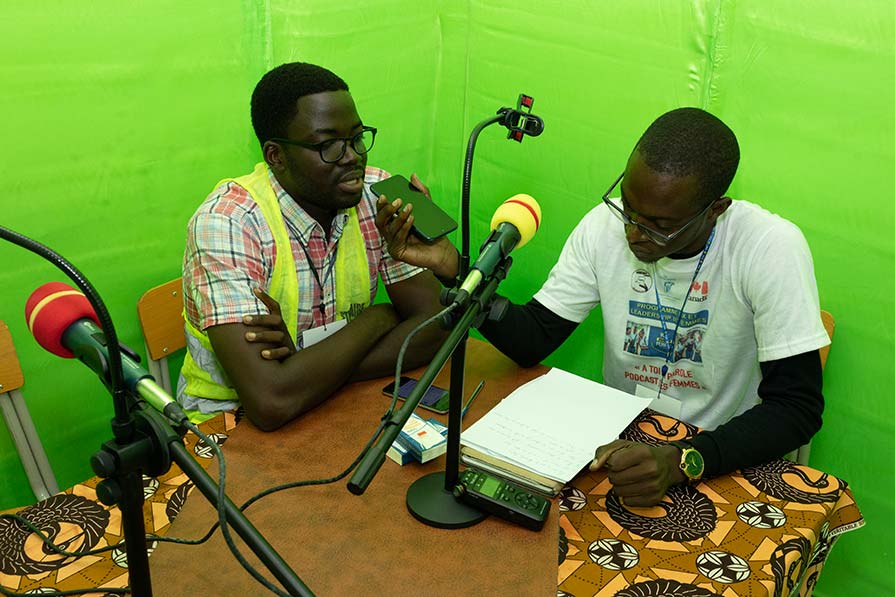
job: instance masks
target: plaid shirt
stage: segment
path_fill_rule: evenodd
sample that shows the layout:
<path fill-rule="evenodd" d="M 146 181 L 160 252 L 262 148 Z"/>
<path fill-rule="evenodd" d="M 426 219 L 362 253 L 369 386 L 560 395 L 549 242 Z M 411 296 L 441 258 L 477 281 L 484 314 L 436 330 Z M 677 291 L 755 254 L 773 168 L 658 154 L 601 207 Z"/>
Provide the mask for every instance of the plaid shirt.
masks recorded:
<path fill-rule="evenodd" d="M 189 222 L 183 269 L 185 311 L 190 322 L 199 329 L 227 323 L 241 323 L 244 314 L 267 313 L 267 307 L 252 294 L 252 288 L 268 289 L 276 254 L 276 246 L 271 231 L 259 207 L 244 188 L 231 182 L 217 187 L 202 204 Z M 349 217 L 345 210 L 339 210 L 333 221 L 331 236 L 328 242 L 322 227 L 303 210 L 281 186 L 269 169 L 269 178 L 283 215 L 291 242 L 299 289 L 297 330 L 301 331 L 332 322 L 335 318 L 335 275 L 333 271 L 337 244 Z M 388 173 L 378 168 L 366 167 L 363 195 L 357 209 L 361 233 L 365 240 L 369 269 L 371 303 L 376 294 L 379 275 L 387 286 L 416 275 L 423 270 L 391 258 L 375 225 L 375 197 L 368 186 L 387 177 Z M 326 316 L 318 308 L 322 302 Z"/>

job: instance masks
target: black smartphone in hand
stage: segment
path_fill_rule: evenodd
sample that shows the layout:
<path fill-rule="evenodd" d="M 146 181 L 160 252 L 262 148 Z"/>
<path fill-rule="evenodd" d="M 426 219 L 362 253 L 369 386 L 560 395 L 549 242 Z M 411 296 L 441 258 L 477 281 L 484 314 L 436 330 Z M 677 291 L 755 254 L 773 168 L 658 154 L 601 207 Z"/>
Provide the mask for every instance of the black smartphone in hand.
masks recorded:
<path fill-rule="evenodd" d="M 434 385 L 432 385 L 424 394 L 418 406 L 440 414 L 448 413 L 449 409 L 449 394 L 447 390 Z M 403 400 L 407 398 L 417 384 L 417 380 L 409 377 L 401 376 L 398 394 L 398 398 Z M 382 392 L 389 397 L 394 396 L 394 382 L 391 382 L 383 388 Z"/>
<path fill-rule="evenodd" d="M 412 229 L 413 233 L 426 242 L 433 242 L 439 238 L 457 229 L 457 222 L 453 219 L 436 204 L 410 183 L 404 176 L 396 175 L 373 184 L 369 187 L 377 197 L 385 193 L 389 201 L 400 198 L 405 206 L 408 202 L 413 205 L 413 211 L 414 223 Z"/>

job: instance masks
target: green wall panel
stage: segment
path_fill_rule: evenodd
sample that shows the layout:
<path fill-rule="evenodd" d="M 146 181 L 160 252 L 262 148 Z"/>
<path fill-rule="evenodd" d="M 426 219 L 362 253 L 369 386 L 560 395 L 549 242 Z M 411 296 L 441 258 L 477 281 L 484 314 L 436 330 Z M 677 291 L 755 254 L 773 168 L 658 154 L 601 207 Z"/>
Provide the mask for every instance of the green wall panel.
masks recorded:
<path fill-rule="evenodd" d="M 368 163 L 408 177 L 415 171 L 425 181 L 430 181 L 432 166 L 431 144 L 435 121 L 434 96 L 440 53 L 440 38 L 437 34 L 438 22 L 435 2 L 431 0 L 412 2 L 390 0 L 373 3 L 369 8 L 361 9 L 361 3 L 334 3 L 321 0 L 298 2 L 287 0 L 271 0 L 272 65 L 295 61 L 307 61 L 327 66 L 347 81 L 364 123 L 378 127 L 376 144 Z"/>
<path fill-rule="evenodd" d="M 825 425 L 812 443 L 811 463 L 849 481 L 868 523 L 865 529 L 845 536 L 832 553 L 816 595 L 861 594 L 889 594 L 894 582 L 879 571 L 895 569 L 892 550 L 887 547 L 895 512 L 887 496 L 895 486 L 885 474 L 894 429 L 892 404 L 878 381 L 888 377 L 888 357 L 895 349 L 891 314 L 895 308 L 891 278 L 881 272 L 892 272 L 895 255 L 891 232 L 895 223 L 895 211 L 886 197 L 890 186 L 887 165 L 895 156 L 891 135 L 895 122 L 891 104 L 895 88 L 895 7 L 889 2 L 776 2 L 772 10 L 753 3 L 738 3 L 728 29 L 721 31 L 727 46 L 721 69 L 724 83 L 712 108 L 738 132 L 744 152 L 734 194 L 757 202 L 799 224 L 813 250 L 821 304 L 835 316 L 838 325 L 825 374 Z"/>
<path fill-rule="evenodd" d="M 178 274 L 186 220 L 217 179 L 246 171 L 260 157 L 248 123 L 248 97 L 257 79 L 269 66 L 296 59 L 325 64 L 348 80 L 363 120 L 381 129 L 370 162 L 400 174 L 420 173 L 440 205 L 458 211 L 466 140 L 473 127 L 524 92 L 535 97 L 535 110 L 546 122 L 545 134 L 520 145 L 506 140 L 504 131 L 492 126 L 479 137 L 473 174 L 471 235 L 474 257 L 496 206 L 514 193 L 528 192 L 542 203 L 544 226 L 536 238 L 519 251 L 503 292 L 524 301 L 541 286 L 569 232 L 617 176 L 640 133 L 660 113 L 681 105 L 697 105 L 717 113 L 737 131 L 744 157 L 730 195 L 757 202 L 797 222 L 813 250 L 822 305 L 837 317 L 837 332 L 825 373 L 826 423 L 813 444 L 812 464 L 848 480 L 868 521 L 867 528 L 845 536 L 833 551 L 815 594 L 893 594 L 891 482 L 885 473 L 895 411 L 882 385 L 895 344 L 892 316 L 895 212 L 887 198 L 887 174 L 895 153 L 892 101 L 895 96 L 895 4 L 882 0 L 849 2 L 790 0 L 769 3 L 704 0 L 559 1 L 441 0 L 328 3 L 318 0 L 159 2 L 132 8 L 103 0 L 88 7 L 64 2 L 41 2 L 4 7 L 0 30 L 2 96 L 3 127 L 0 168 L 8 188 L 0 200 L 0 222 L 52 245 L 82 268 L 104 295 L 126 343 L 141 346 L 133 308 L 141 290 Z M 87 476 L 87 457 L 106 436 L 111 409 L 106 393 L 82 366 L 44 354 L 27 335 L 21 313 L 26 296 L 39 284 L 61 275 L 23 251 L 0 244 L 0 311 L 19 343 L 32 409 L 63 485 Z M 599 379 L 602 328 L 596 312 L 548 362 Z M 0 432 L 0 508 L 30 500 L 7 437 Z"/>
<path fill-rule="evenodd" d="M 0 172 L 6 188 L 0 199 L 0 223 L 49 245 L 79 267 L 102 294 L 122 340 L 142 352 L 142 341 L 135 315 L 136 300 L 143 290 L 179 275 L 186 220 L 225 169 L 245 170 L 252 162 L 248 120 L 247 84 L 265 69 L 259 61 L 260 36 L 253 5 L 231 0 L 184 3 L 167 1 L 133 4 L 103 1 L 88 3 L 54 2 L 4 3 L 0 25 L 0 78 L 3 82 L 0 110 L 3 116 Z M 24 302 L 33 289 L 45 281 L 65 279 L 64 275 L 27 251 L 2 243 L 0 249 L 0 315 L 10 326 L 26 376 L 25 396 L 61 485 L 67 486 L 91 476 L 88 457 L 110 435 L 111 402 L 105 390 L 82 364 L 53 357 L 38 347 L 24 326 Z M 34 501 L 5 429 L 0 434 L 0 508 Z"/>
<path fill-rule="evenodd" d="M 512 2 L 470 2 L 466 64 L 467 100 L 464 113 L 464 127 L 467 132 L 479 121 L 494 114 L 499 107 L 513 104 L 520 91 L 535 97 L 534 112 L 545 119 L 545 133 L 520 145 L 506 139 L 506 131 L 491 127 L 483 133 L 478 144 L 472 188 L 472 239 L 484 239 L 492 212 L 501 201 L 518 192 L 527 192 L 541 202 L 544 226 L 534 240 L 515 254 L 517 265 L 502 288 L 511 297 L 524 301 L 541 286 L 570 232 L 584 214 L 597 204 L 600 196 L 624 167 L 629 153 L 644 127 L 658 114 L 677 105 L 698 105 L 703 92 L 702 79 L 708 69 L 704 47 L 709 20 L 688 4 L 662 3 L 659 10 L 645 10 L 656 3 L 551 2 L 528 5 Z M 602 324 L 597 311 L 548 362 L 592 378 L 600 378 Z M 462 149 L 454 147 L 443 153 L 462 156 Z"/>

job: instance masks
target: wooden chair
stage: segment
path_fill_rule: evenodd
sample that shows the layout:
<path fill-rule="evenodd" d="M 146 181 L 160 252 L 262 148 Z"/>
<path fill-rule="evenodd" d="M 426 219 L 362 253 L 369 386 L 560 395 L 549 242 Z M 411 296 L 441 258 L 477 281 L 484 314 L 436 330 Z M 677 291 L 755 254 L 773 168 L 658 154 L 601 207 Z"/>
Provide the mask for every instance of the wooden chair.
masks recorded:
<path fill-rule="evenodd" d="M 58 484 L 30 415 L 21 390 L 24 383 L 24 377 L 8 327 L 4 321 L 0 320 L 0 410 L 15 445 L 33 493 L 38 500 L 43 500 L 59 492 Z"/>
<path fill-rule="evenodd" d="M 810 454 L 811 443 L 810 441 L 798 449 L 794 454 L 792 458 L 796 463 L 807 466 Z M 831 313 L 822 309 L 821 316 L 823 324 L 832 343 L 835 327 L 835 321 Z M 820 349 L 819 353 L 822 367 L 822 370 L 825 366 L 826 362 L 831 345 L 828 345 Z"/>
<path fill-rule="evenodd" d="M 182 278 L 177 278 L 148 290 L 141 296 L 137 304 L 138 317 L 142 328 L 148 360 L 148 369 L 162 388 L 173 396 L 171 378 L 168 368 L 168 357 L 186 346 L 183 317 Z"/>

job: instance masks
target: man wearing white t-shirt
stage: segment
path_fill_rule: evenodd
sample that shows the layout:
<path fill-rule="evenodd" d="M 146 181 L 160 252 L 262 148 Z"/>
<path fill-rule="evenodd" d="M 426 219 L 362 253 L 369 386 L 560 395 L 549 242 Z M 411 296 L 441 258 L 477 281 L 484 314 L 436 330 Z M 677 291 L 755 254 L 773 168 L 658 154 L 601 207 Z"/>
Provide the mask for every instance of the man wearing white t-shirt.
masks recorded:
<path fill-rule="evenodd" d="M 480 330 L 492 344 L 523 366 L 535 365 L 555 350 L 597 305 L 601 305 L 604 324 L 604 383 L 630 393 L 655 397 L 659 410 L 705 429 L 688 441 L 655 447 L 619 439 L 597 449 L 591 469 L 606 467 L 617 494 L 633 507 L 657 504 L 671 485 L 723 473 L 780 457 L 806 443 L 820 427 L 823 408 L 821 368 L 818 349 L 830 343 L 822 324 L 811 254 L 798 227 L 754 204 L 724 196 L 738 167 L 739 150 L 734 133 L 716 117 L 697 108 L 681 108 L 664 114 L 651 124 L 631 153 L 624 171 L 603 196 L 603 202 L 585 215 L 570 237 L 543 287 L 527 305 L 512 305 L 503 321 L 486 323 Z M 457 250 L 446 240 L 426 246 L 408 235 L 413 216 L 402 212 L 392 219 L 401 203 L 379 203 L 377 221 L 393 257 L 429 268 L 442 280 L 457 276 Z M 637 330 L 636 349 L 632 349 L 630 333 Z"/>

